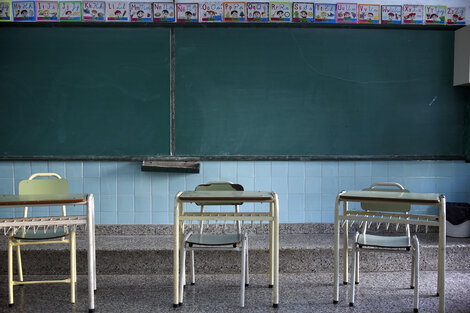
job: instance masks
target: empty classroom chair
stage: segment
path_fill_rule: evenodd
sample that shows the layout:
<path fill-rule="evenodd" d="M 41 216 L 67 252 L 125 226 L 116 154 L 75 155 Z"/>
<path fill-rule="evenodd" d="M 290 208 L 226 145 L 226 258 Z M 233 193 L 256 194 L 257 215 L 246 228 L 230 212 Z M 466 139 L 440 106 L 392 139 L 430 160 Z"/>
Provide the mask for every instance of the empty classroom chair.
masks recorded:
<path fill-rule="evenodd" d="M 370 252 L 397 253 L 403 253 L 410 254 L 412 259 L 411 278 L 411 288 L 414 289 L 414 311 L 418 313 L 419 305 L 419 243 L 416 235 L 411 238 L 409 224 L 406 224 L 405 229 L 406 234 L 403 236 L 394 236 L 371 234 L 367 234 L 368 224 L 367 220 L 363 225 L 361 233 L 356 233 L 353 243 L 352 251 L 353 255 L 351 278 L 350 306 L 354 306 L 355 300 L 355 284 L 359 284 L 359 259 L 360 253 Z M 376 213 L 384 212 L 393 213 L 402 213 L 405 219 L 412 205 L 407 204 L 396 204 L 373 202 L 362 202 L 361 207 L 364 211 L 371 212 L 371 217 Z M 364 190 L 386 192 L 410 192 L 398 183 L 377 183 Z"/>
<path fill-rule="evenodd" d="M 204 233 L 203 221 L 199 225 L 199 229 L 198 233 L 189 232 L 184 237 L 181 247 L 181 260 L 180 291 L 180 303 L 183 303 L 183 288 L 185 280 L 185 259 L 187 250 L 191 252 L 191 284 L 195 285 L 194 251 L 208 250 L 211 251 L 229 250 L 241 252 L 241 280 L 240 305 L 244 307 L 245 287 L 249 284 L 248 261 L 248 240 L 247 235 L 241 232 L 241 226 L 239 220 L 236 223 L 237 232 L 232 234 L 221 233 L 213 234 Z M 213 182 L 206 184 L 198 185 L 194 190 L 199 191 L 244 191 L 243 187 L 238 184 L 234 184 L 230 182 Z M 243 204 L 224 201 L 218 202 L 206 202 L 196 203 L 201 209 L 202 213 L 205 206 L 212 205 L 234 205 L 236 212 L 239 212 L 239 205 Z"/>
<path fill-rule="evenodd" d="M 76 274 L 76 238 L 75 229 L 64 227 L 51 227 L 46 229 L 41 228 L 37 229 L 32 229 L 20 228 L 15 231 L 10 232 L 8 239 L 8 273 L 9 295 L 9 305 L 13 307 L 14 301 L 13 286 L 20 285 L 46 283 L 65 283 L 70 284 L 70 299 L 71 303 L 75 303 Z M 70 269 L 69 278 L 58 280 L 25 281 L 23 275 L 21 251 L 21 246 L 30 245 L 42 245 L 45 244 L 66 244 L 70 246 Z M 69 186 L 67 180 L 54 173 L 38 173 L 30 176 L 28 180 L 21 181 L 19 185 L 19 195 L 60 194 L 69 194 Z M 18 276 L 19 280 L 13 280 L 13 247 L 16 247 L 17 252 L 18 272 Z M 23 217 L 28 217 L 28 207 L 24 207 Z M 62 216 L 66 216 L 66 208 L 62 205 Z M 51 266 L 57 260 L 50 260 Z M 35 179 L 45 177 L 49 179 Z"/>

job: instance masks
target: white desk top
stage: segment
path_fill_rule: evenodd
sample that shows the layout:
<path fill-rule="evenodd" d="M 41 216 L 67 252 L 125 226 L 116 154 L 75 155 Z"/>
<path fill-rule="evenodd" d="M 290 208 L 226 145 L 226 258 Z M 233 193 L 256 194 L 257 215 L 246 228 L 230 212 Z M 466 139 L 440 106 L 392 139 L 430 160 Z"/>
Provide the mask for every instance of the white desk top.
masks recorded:
<path fill-rule="evenodd" d="M 347 191 L 341 194 L 340 197 L 341 200 L 352 201 L 369 201 L 382 202 L 380 201 L 389 202 L 395 202 L 415 204 L 432 205 L 436 205 L 441 203 L 440 196 L 439 194 L 431 193 L 421 193 L 399 192 L 370 191 L 364 191 Z"/>

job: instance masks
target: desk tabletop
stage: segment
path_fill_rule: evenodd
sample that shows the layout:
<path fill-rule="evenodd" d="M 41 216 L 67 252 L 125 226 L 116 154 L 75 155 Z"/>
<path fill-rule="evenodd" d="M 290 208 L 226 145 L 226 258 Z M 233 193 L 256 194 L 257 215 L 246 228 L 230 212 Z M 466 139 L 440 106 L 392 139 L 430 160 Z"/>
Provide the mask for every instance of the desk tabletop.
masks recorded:
<path fill-rule="evenodd" d="M 374 201 L 379 202 L 383 201 L 388 202 L 395 202 L 415 204 L 432 205 L 436 205 L 441 203 L 439 194 L 431 193 L 421 193 L 399 192 L 368 191 L 364 191 L 347 191 L 341 194 L 340 197 L 341 200 L 352 201 Z"/>
<path fill-rule="evenodd" d="M 0 195 L 0 207 L 25 206 L 31 206 L 50 205 L 59 204 L 57 205 L 74 204 L 84 204 L 87 200 L 88 194 L 83 194 L 50 194 L 28 195 Z"/>
<path fill-rule="evenodd" d="M 252 201 L 256 202 L 273 201 L 274 199 L 274 193 L 267 191 L 184 191 L 179 197 L 180 200 L 185 202 L 206 201 Z"/>

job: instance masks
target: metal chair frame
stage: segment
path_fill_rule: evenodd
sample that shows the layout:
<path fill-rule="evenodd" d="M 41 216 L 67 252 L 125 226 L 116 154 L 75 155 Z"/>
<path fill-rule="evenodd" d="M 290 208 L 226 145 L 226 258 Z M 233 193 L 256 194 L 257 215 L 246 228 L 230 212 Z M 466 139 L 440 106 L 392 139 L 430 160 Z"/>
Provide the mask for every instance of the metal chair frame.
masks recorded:
<path fill-rule="evenodd" d="M 236 221 L 236 240 L 233 240 L 234 234 L 222 234 L 206 235 L 203 233 L 204 221 L 199 222 L 199 231 L 196 235 L 191 231 L 184 236 L 181 246 L 180 269 L 181 269 L 180 282 L 180 296 L 179 303 L 183 304 L 183 290 L 186 280 L 185 275 L 186 251 L 190 251 L 191 261 L 191 285 L 195 285 L 194 251 L 241 251 L 241 279 L 240 306 L 244 308 L 245 296 L 245 287 L 249 285 L 248 245 L 248 237 L 246 233 L 242 233 L 240 221 Z M 238 184 L 234 184 L 231 182 L 211 182 L 207 184 L 198 185 L 195 190 L 198 191 L 218 191 L 225 190 L 243 191 L 243 187 Z M 202 214 L 206 205 L 235 205 L 235 212 L 239 213 L 239 206 L 243 203 L 219 202 L 212 202 L 208 203 L 196 203 L 200 208 Z"/>
<path fill-rule="evenodd" d="M 410 232 L 410 227 L 407 223 L 405 227 L 406 236 L 391 236 L 375 235 L 366 234 L 368 227 L 372 223 L 365 220 L 363 224 L 361 233 L 357 232 L 354 238 L 352 250 L 353 257 L 351 275 L 350 306 L 354 306 L 355 298 L 355 285 L 359 283 L 359 258 L 360 252 L 373 251 L 373 252 L 402 253 L 411 254 L 412 259 L 411 280 L 411 289 L 414 289 L 414 312 L 418 312 L 419 306 L 419 241 L 415 234 L 411 239 Z M 398 214 L 389 212 L 401 212 L 405 219 L 408 219 L 408 215 L 411 205 L 405 204 L 394 205 L 378 203 L 361 203 L 362 209 L 372 216 L 386 212 L 393 215 Z M 371 187 L 363 190 L 377 190 L 391 192 L 410 192 L 401 185 L 397 183 L 387 183 L 378 183 L 371 185 Z M 387 187 L 395 187 L 399 189 L 386 188 L 374 189 L 378 186 Z M 393 245 L 390 240 L 396 241 Z M 373 242 L 367 243 L 368 239 Z"/>

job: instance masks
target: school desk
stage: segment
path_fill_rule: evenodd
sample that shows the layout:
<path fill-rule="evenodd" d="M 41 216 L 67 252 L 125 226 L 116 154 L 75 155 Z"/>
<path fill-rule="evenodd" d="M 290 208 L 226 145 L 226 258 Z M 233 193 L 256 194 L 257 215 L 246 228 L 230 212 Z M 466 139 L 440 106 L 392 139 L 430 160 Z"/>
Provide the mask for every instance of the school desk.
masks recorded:
<path fill-rule="evenodd" d="M 173 306 L 176 307 L 179 303 L 179 279 L 180 271 L 179 267 L 180 261 L 180 245 L 182 241 L 184 233 L 185 222 L 212 221 L 258 221 L 260 222 L 265 221 L 269 222 L 269 246 L 270 256 L 269 285 L 273 287 L 273 306 L 277 308 L 279 301 L 279 218 L 278 197 L 274 192 L 260 191 L 184 191 L 176 194 L 174 204 L 174 248 L 173 255 L 174 293 Z M 269 212 L 185 212 L 184 207 L 184 203 L 188 203 L 203 202 L 207 203 L 213 201 L 220 204 L 221 201 L 251 203 L 269 203 L 270 207 Z"/>
<path fill-rule="evenodd" d="M 341 221 L 343 229 L 343 279 L 344 283 L 348 283 L 348 221 L 353 221 L 364 222 L 364 221 L 388 224 L 403 224 L 433 226 L 437 226 L 439 230 L 438 257 L 438 294 L 440 298 L 439 307 L 439 312 L 445 313 L 445 284 L 446 220 L 446 201 L 443 195 L 423 193 L 390 192 L 376 191 L 342 191 L 336 196 L 335 207 L 334 238 L 334 297 L 333 302 L 338 304 L 339 296 L 339 265 L 340 233 Z M 362 209 L 352 210 L 348 209 L 348 202 L 370 202 L 393 203 L 404 203 L 414 205 L 426 205 L 439 207 L 439 215 L 411 214 L 406 214 L 402 212 L 398 212 L 388 213 L 364 211 Z M 343 211 L 341 215 L 340 211 L 340 205 L 343 201 Z"/>
<path fill-rule="evenodd" d="M 95 233 L 94 200 L 93 194 L 42 194 L 38 195 L 0 195 L 0 208 L 25 207 L 42 206 L 83 205 L 87 206 L 87 215 L 69 216 L 13 218 L 0 218 L 0 232 L 2 229 L 5 235 L 11 230 L 16 228 L 23 227 L 34 229 L 38 231 L 46 228 L 67 227 L 74 227 L 77 225 L 86 225 L 88 241 L 88 281 L 89 303 L 89 312 L 94 312 L 94 292 L 96 289 L 96 266 Z"/>

